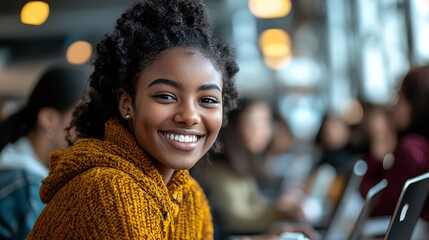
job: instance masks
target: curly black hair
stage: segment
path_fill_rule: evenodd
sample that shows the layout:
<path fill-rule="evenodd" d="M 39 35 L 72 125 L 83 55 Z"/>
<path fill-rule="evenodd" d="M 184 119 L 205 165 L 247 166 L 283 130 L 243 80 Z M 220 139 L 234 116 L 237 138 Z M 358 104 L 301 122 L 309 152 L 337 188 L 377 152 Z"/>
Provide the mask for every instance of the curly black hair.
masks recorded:
<path fill-rule="evenodd" d="M 78 137 L 104 139 L 104 124 L 111 118 L 115 118 L 125 124 L 118 108 L 118 93 L 123 91 L 129 94 L 135 100 L 135 91 L 136 83 L 140 73 L 158 58 L 164 51 L 177 47 L 190 47 L 201 51 L 214 65 L 222 75 L 223 85 L 223 100 L 224 120 L 231 109 L 235 108 L 235 101 L 238 95 L 235 84 L 234 77 L 239 70 L 233 50 L 229 45 L 211 34 L 211 24 L 206 6 L 202 0 L 138 0 L 117 20 L 116 25 L 112 32 L 106 35 L 97 46 L 95 57 L 93 61 L 94 70 L 89 79 L 89 90 L 81 104 L 77 107 L 71 124 L 75 129 Z"/>

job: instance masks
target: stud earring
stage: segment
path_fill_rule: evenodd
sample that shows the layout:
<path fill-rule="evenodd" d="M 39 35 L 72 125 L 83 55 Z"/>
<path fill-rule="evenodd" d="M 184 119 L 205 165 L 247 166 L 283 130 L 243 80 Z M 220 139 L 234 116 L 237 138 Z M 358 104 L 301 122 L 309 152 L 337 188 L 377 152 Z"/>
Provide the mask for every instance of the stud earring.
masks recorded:
<path fill-rule="evenodd" d="M 130 115 L 131 114 L 127 113 L 124 118 L 127 120 L 131 119 L 130 118 Z"/>

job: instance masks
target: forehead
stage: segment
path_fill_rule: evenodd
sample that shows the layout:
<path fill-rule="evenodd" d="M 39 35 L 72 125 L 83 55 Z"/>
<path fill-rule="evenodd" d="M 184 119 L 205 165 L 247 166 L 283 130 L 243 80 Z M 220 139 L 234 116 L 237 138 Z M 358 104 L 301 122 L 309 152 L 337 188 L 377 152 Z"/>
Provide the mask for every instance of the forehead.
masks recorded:
<path fill-rule="evenodd" d="M 215 83 L 222 87 L 222 78 L 220 73 L 211 60 L 207 57 L 199 50 L 187 47 L 179 47 L 167 50 L 161 53 L 156 60 L 155 60 L 141 72 L 139 79 L 139 84 L 143 81 L 142 85 L 148 84 L 152 80 L 162 78 L 173 80 L 187 80 L 184 82 L 193 82 L 190 80 L 197 80 Z"/>

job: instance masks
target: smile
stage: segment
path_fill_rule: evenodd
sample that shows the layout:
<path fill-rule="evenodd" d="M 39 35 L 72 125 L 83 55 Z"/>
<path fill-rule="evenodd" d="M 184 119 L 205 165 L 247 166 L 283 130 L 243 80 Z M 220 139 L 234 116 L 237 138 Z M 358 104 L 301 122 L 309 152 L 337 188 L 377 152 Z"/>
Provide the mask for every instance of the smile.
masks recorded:
<path fill-rule="evenodd" d="M 198 139 L 199 138 L 195 135 L 184 135 L 172 134 L 164 133 L 162 134 L 168 138 L 168 139 L 179 142 L 184 143 L 195 143 Z"/>

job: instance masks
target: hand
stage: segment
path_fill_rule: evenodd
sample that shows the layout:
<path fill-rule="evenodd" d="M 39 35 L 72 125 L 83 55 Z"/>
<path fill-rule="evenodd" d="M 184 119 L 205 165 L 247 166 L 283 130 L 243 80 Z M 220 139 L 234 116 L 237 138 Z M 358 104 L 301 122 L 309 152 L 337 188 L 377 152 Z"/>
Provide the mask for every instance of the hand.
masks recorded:
<path fill-rule="evenodd" d="M 300 189 L 299 188 L 295 188 L 286 192 L 277 200 L 276 205 L 278 210 L 284 215 L 285 219 L 297 221 L 306 221 L 306 217 L 302 207 L 302 203 L 304 202 L 306 198 L 306 194 Z"/>

